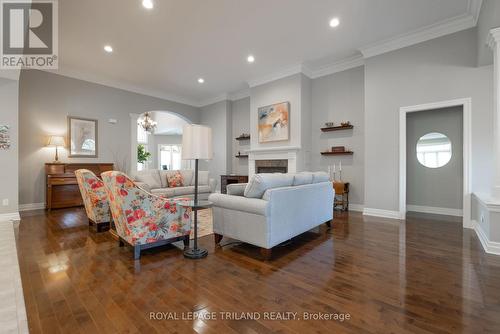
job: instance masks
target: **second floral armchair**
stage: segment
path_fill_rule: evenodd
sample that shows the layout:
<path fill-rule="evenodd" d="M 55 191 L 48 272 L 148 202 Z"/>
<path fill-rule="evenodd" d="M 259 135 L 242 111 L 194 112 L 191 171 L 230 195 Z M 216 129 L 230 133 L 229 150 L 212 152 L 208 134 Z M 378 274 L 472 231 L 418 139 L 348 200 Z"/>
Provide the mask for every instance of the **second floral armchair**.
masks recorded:
<path fill-rule="evenodd" d="M 125 242 L 134 247 L 134 258 L 138 259 L 142 250 L 162 245 L 183 239 L 185 246 L 189 245 L 189 239 L 191 227 L 191 209 L 169 199 L 152 195 L 136 185 L 126 174 L 116 171 L 101 173 L 108 196 L 111 211 L 120 240 L 121 247 Z"/>

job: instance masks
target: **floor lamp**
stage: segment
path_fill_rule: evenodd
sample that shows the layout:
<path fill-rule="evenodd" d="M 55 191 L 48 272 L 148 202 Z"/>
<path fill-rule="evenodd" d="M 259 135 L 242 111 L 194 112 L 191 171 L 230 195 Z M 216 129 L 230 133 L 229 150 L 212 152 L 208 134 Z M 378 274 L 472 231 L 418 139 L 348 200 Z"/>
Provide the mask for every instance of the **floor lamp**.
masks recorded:
<path fill-rule="evenodd" d="M 192 124 L 183 126 L 182 145 L 182 160 L 195 160 L 195 186 L 194 201 L 192 206 L 194 213 L 194 247 L 186 249 L 184 253 L 185 257 L 193 259 L 199 259 L 207 256 L 208 252 L 206 249 L 198 248 L 197 221 L 197 211 L 199 207 L 198 198 L 198 165 L 199 159 L 206 160 L 211 160 L 213 155 L 212 142 L 212 132 L 211 128 L 201 125 Z"/>

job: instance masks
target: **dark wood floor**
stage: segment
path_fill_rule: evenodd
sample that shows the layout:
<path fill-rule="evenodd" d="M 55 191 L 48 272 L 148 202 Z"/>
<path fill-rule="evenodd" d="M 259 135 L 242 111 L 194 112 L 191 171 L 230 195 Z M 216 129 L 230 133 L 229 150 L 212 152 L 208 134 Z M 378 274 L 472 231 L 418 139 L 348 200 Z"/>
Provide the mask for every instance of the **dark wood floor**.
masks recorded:
<path fill-rule="evenodd" d="M 261 262 L 258 248 L 232 243 L 219 249 L 214 248 L 212 237 L 204 237 L 200 244 L 210 250 L 207 259 L 196 261 L 184 259 L 180 250 L 172 246 L 144 254 L 140 261 L 133 261 L 131 249 L 117 247 L 116 241 L 108 233 L 96 234 L 88 229 L 83 209 L 70 209 L 50 213 L 41 212 L 24 215 L 17 233 L 19 258 L 30 331 L 34 333 L 155 333 L 271 333 L 500 333 L 500 257 L 485 254 L 473 231 L 464 230 L 455 222 L 410 217 L 405 223 L 375 218 L 367 218 L 355 213 L 338 215 L 331 231 L 322 225 L 318 233 L 308 232 L 276 250 L 272 261 Z M 175 312 L 179 317 L 188 316 L 192 310 L 206 317 L 214 312 L 258 312 L 259 320 L 221 320 L 220 313 L 217 320 L 150 320 L 150 312 Z M 300 318 L 305 312 L 350 314 L 351 319 L 346 321 L 322 320 L 264 320 L 264 312 L 297 312 Z M 223 245 L 232 242 L 224 238 Z"/>

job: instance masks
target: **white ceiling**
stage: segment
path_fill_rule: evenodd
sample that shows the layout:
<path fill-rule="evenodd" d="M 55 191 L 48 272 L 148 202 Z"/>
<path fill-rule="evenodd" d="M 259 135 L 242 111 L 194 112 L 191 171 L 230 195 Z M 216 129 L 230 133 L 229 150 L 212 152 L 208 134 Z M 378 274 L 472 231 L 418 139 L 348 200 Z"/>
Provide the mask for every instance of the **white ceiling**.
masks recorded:
<path fill-rule="evenodd" d="M 481 0 L 220 0 L 153 0 L 155 5 L 153 11 L 143 8 L 140 0 L 59 0 L 60 73 L 110 85 L 198 105 L 219 96 L 247 88 L 248 84 L 301 65 L 318 76 L 345 59 L 359 59 L 361 49 L 366 55 L 377 54 L 381 42 L 389 48 L 405 46 L 408 35 L 417 32 L 417 37 L 429 38 L 428 30 L 453 32 L 475 25 Z M 341 22 L 339 28 L 331 29 L 328 24 L 331 17 L 338 17 Z M 113 45 L 114 53 L 108 54 L 102 50 L 105 44 Z M 253 65 L 245 62 L 248 54 L 255 55 L 256 61 Z M 205 85 L 197 84 L 198 77 L 205 78 Z M 443 25 L 449 30 L 435 30 Z M 388 40 L 403 35 L 402 40 Z"/>

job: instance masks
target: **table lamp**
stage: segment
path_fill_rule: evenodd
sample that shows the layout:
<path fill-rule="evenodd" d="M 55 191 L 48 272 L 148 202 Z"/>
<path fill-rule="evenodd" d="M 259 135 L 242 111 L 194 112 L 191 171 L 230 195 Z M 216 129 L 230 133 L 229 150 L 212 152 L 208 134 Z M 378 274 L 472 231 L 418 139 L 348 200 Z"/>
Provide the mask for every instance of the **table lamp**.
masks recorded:
<path fill-rule="evenodd" d="M 56 148 L 54 163 L 59 163 L 58 156 L 58 147 L 64 147 L 65 145 L 65 141 L 63 136 L 50 136 L 47 146 Z"/>
<path fill-rule="evenodd" d="M 197 220 L 198 198 L 198 165 L 199 159 L 208 160 L 212 159 L 213 155 L 212 142 L 212 129 L 205 126 L 193 124 L 183 126 L 182 145 L 182 160 L 195 160 L 195 187 L 193 208 L 194 214 L 194 247 L 186 249 L 184 253 L 185 257 L 193 259 L 199 259 L 207 256 L 208 252 L 206 249 L 198 248 L 197 233 Z"/>

